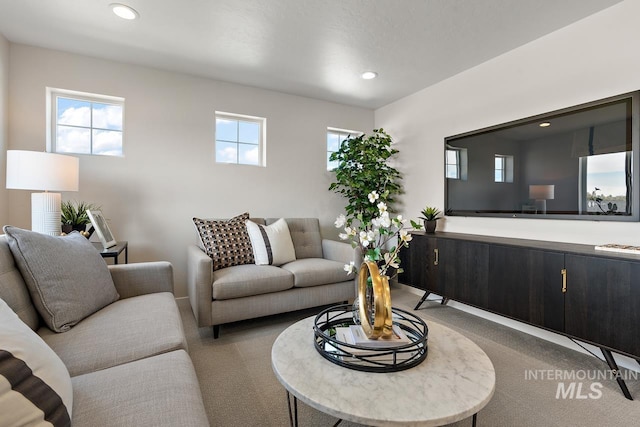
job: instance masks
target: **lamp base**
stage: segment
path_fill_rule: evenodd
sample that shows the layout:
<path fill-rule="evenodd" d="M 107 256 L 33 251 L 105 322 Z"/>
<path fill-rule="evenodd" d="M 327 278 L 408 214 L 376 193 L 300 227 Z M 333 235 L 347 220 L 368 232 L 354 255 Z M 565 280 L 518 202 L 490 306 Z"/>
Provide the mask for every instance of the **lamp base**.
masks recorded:
<path fill-rule="evenodd" d="M 59 236 L 61 233 L 61 193 L 43 192 L 45 193 L 32 193 L 31 201 L 32 211 L 32 231 L 53 236 Z"/>
<path fill-rule="evenodd" d="M 536 213 L 541 214 L 546 214 L 547 212 L 547 208 L 546 199 L 541 199 L 543 200 L 535 200 Z"/>

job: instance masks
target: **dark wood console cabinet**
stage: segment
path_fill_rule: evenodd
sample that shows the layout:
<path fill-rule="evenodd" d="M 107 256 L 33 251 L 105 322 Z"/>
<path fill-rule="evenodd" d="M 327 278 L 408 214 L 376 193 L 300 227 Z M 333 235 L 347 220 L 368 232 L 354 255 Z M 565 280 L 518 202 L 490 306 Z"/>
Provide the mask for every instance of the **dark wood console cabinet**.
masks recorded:
<path fill-rule="evenodd" d="M 443 297 L 443 303 L 451 299 L 553 331 L 600 347 L 611 369 L 619 370 L 611 355 L 612 351 L 640 360 L 640 334 L 636 328 L 640 323 L 640 255 L 597 251 L 590 245 L 573 244 L 451 233 L 427 234 L 423 232 L 413 232 L 411 244 L 400 252 L 401 264 L 404 271 L 399 277 L 400 283 L 424 290 L 425 295 L 416 309 L 432 291 Z M 627 398 L 632 398 L 620 378 L 620 385 Z"/>

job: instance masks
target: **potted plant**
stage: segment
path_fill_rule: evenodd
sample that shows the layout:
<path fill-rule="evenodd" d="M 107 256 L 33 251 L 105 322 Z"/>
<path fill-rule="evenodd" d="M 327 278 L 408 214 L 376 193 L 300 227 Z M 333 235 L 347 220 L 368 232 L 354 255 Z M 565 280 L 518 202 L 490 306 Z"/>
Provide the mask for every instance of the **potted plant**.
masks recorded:
<path fill-rule="evenodd" d="M 434 233 L 437 225 L 437 220 L 441 218 L 441 212 L 438 208 L 434 207 L 426 206 L 421 212 L 422 216 L 419 218 L 423 219 L 426 233 Z"/>
<path fill-rule="evenodd" d="M 61 214 L 62 232 L 67 234 L 74 230 L 82 233 L 85 237 L 89 237 L 91 233 L 86 231 L 86 225 L 91 223 L 86 210 L 91 210 L 100 209 L 96 205 L 86 202 L 64 201 L 61 205 Z"/>
<path fill-rule="evenodd" d="M 338 166 L 334 169 L 336 181 L 330 185 L 329 190 L 342 195 L 349 201 L 346 207 L 347 225 L 351 225 L 352 220 L 357 219 L 364 224 L 370 224 L 371 220 L 379 216 L 379 210 L 376 203 L 383 203 L 392 211 L 396 196 L 402 193 L 401 178 L 401 173 L 389 164 L 398 151 L 392 148 L 392 139 L 382 128 L 374 129 L 372 135 L 362 135 L 343 141 L 338 150 L 331 154 L 330 161 L 338 161 Z M 371 194 L 375 194 L 375 204 L 371 200 Z"/>

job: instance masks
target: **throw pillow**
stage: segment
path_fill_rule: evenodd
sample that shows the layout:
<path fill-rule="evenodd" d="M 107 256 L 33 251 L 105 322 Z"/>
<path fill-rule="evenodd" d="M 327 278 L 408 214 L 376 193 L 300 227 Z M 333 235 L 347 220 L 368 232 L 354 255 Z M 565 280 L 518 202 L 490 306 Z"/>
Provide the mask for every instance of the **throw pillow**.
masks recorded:
<path fill-rule="evenodd" d="M 244 222 L 249 219 L 249 213 L 244 213 L 228 220 L 206 220 L 193 217 L 193 221 L 199 234 L 204 249 L 208 256 L 213 259 L 213 269 L 216 270 L 236 265 L 251 264 L 254 262 L 253 252 L 250 239 Z"/>
<path fill-rule="evenodd" d="M 119 298 L 106 263 L 90 242 L 76 231 L 66 236 L 51 236 L 6 225 L 4 229 L 12 254 L 28 288 L 35 306 L 49 328 L 56 332 L 65 332 L 83 319 L 115 301 Z"/>
<path fill-rule="evenodd" d="M 17 426 L 46 426 L 70 426 L 73 402 L 73 392 L 69 372 L 61 360 L 45 342 L 18 317 L 4 301 L 0 298 L 0 415 L 0 427 Z"/>
<path fill-rule="evenodd" d="M 273 265 L 278 266 L 296 260 L 295 251 L 288 226 L 285 220 L 281 218 L 269 226 L 261 225 L 248 220 L 246 222 L 246 227 L 250 237 L 256 265 Z"/>

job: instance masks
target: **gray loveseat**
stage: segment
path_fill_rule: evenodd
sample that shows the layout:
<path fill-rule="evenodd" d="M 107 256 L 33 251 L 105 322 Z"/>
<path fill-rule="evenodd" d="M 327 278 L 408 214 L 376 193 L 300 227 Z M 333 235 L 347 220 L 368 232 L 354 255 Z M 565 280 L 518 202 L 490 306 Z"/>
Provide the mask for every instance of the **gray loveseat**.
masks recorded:
<path fill-rule="evenodd" d="M 35 308 L 24 280 L 19 271 L 5 236 L 0 234 L 0 296 L 25 324 L 35 331 L 60 358 L 70 374 L 73 394 L 73 415 L 71 420 L 73 427 L 90 426 L 208 426 L 197 377 L 189 356 L 180 316 L 173 294 L 173 273 L 171 263 L 161 262 L 108 266 L 120 298 L 81 321 L 66 332 L 56 333 L 46 327 Z"/>
<path fill-rule="evenodd" d="M 353 261 L 355 253 L 350 244 L 322 238 L 318 218 L 285 218 L 289 229 L 295 250 L 296 260 L 280 266 L 247 264 L 214 270 L 213 261 L 199 245 L 188 246 L 188 297 L 199 327 L 213 326 L 214 339 L 218 337 L 220 325 L 227 323 L 351 300 L 355 297 L 354 275 L 345 273 L 344 265 Z M 275 223 L 275 218 L 251 218 L 255 222 L 268 225 Z"/>

